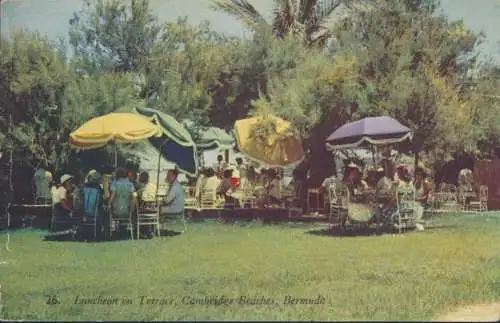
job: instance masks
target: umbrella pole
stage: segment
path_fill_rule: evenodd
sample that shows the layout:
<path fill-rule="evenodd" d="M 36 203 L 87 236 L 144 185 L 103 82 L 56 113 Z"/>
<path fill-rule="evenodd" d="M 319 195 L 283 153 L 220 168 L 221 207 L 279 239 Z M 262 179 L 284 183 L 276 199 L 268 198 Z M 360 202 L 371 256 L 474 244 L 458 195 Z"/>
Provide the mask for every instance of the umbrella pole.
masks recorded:
<path fill-rule="evenodd" d="M 159 184 L 160 173 L 161 157 L 161 150 L 163 146 L 163 144 L 160 148 L 158 156 L 157 171 L 157 179 L 156 190 L 156 194 L 154 195 L 158 196 Z"/>
<path fill-rule="evenodd" d="M 164 141 L 160 147 L 158 156 L 157 171 L 157 179 L 156 190 L 156 194 L 154 195 L 158 196 L 159 187 L 160 177 L 160 169 L 161 161 L 162 151 L 163 147 L 168 140 L 168 139 Z"/>
<path fill-rule="evenodd" d="M 116 145 L 115 145 L 114 160 L 114 164 L 115 170 L 118 166 L 118 165 L 117 150 L 118 150 Z"/>
<path fill-rule="evenodd" d="M 371 149 L 372 151 L 372 156 L 373 166 L 376 167 L 376 160 L 375 155 L 376 153 L 375 146 L 372 145 Z"/>

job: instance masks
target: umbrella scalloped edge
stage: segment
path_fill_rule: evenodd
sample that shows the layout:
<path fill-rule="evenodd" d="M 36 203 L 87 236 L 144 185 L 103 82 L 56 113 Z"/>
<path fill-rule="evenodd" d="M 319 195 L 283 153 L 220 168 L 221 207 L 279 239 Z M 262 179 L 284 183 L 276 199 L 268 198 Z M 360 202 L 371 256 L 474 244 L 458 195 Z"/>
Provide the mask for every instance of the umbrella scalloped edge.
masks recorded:
<path fill-rule="evenodd" d="M 399 138 L 391 139 L 381 139 L 379 140 L 373 139 L 368 136 L 363 136 L 361 139 L 354 143 L 342 145 L 333 145 L 329 143 L 326 143 L 326 147 L 328 151 L 344 149 L 355 148 L 359 147 L 363 142 L 367 142 L 373 145 L 387 145 L 392 144 L 399 143 L 412 138 L 412 133 L 410 132 Z"/>

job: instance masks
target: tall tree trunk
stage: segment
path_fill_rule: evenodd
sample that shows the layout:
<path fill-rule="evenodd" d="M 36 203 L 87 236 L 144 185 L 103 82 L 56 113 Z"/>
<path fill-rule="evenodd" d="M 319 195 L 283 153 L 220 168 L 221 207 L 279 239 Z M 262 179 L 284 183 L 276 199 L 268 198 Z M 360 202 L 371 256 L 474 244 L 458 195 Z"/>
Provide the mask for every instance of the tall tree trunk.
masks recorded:
<path fill-rule="evenodd" d="M 419 163 L 419 152 L 415 152 L 414 155 L 414 172 L 417 168 Z"/>

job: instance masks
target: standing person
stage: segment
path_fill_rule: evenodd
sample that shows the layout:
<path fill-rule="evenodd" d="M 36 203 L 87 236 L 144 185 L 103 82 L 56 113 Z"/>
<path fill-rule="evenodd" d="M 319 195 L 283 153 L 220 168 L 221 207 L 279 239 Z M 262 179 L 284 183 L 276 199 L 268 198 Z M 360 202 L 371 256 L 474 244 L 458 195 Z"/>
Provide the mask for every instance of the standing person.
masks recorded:
<path fill-rule="evenodd" d="M 236 160 L 237 166 L 236 166 L 240 176 L 240 186 L 238 186 L 242 189 L 245 189 L 248 184 L 248 173 L 246 165 L 244 163 L 242 158 L 241 157 L 237 157 Z"/>
<path fill-rule="evenodd" d="M 199 204 L 201 201 L 201 199 L 202 191 L 207 179 L 207 176 L 208 168 L 202 168 L 199 173 L 199 175 L 196 181 L 195 188 L 195 197 Z"/>
<path fill-rule="evenodd" d="M 60 231 L 64 231 L 73 228 L 73 221 L 72 216 L 73 208 L 71 196 L 71 190 L 73 183 L 73 176 L 64 173 L 60 180 L 60 186 L 55 190 L 54 195 L 52 200 L 53 204 L 53 208 L 54 226 L 50 228 L 52 232 Z"/>
<path fill-rule="evenodd" d="M 215 166 L 214 166 L 216 173 L 219 178 L 222 178 L 224 170 L 227 168 L 227 165 L 225 161 L 224 160 L 223 156 L 219 154 L 217 157 L 217 162 Z"/>
<path fill-rule="evenodd" d="M 427 177 L 428 177 L 422 164 L 419 164 L 415 170 L 415 177 L 414 181 L 415 195 L 417 201 L 421 203 L 424 207 L 427 206 L 428 198 L 430 191 L 430 183 Z"/>
<path fill-rule="evenodd" d="M 218 187 L 216 191 L 216 196 L 224 198 L 226 208 L 234 207 L 236 203 L 235 199 L 231 196 L 232 192 L 233 192 L 234 188 L 231 181 L 232 175 L 232 170 L 228 169 L 226 169 L 223 173 L 223 177 L 218 186 Z"/>
<path fill-rule="evenodd" d="M 280 181 L 280 177 L 278 175 L 278 171 L 275 169 L 269 169 L 268 174 L 268 182 L 267 187 L 269 199 L 269 204 L 274 205 L 282 205 L 283 201 L 281 195 Z"/>
<path fill-rule="evenodd" d="M 34 179 L 36 192 L 35 201 L 36 204 L 45 204 L 50 203 L 52 197 L 51 192 L 50 186 L 53 178 L 51 173 L 47 170 L 47 165 L 45 161 L 41 161 L 39 167 L 36 171 L 34 175 Z"/>
<path fill-rule="evenodd" d="M 306 199 L 307 186 L 307 182 L 310 164 L 309 161 L 309 156 L 307 156 L 306 159 L 293 170 L 293 174 L 295 193 L 296 197 L 299 202 L 299 206 L 303 208 L 304 207 L 304 203 Z"/>

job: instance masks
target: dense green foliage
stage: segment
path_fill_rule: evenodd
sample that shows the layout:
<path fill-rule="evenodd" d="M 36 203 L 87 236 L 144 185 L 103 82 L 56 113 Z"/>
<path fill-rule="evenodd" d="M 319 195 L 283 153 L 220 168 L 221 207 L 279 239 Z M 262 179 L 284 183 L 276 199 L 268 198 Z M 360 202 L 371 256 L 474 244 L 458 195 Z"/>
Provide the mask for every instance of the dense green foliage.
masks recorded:
<path fill-rule="evenodd" d="M 32 32 L 19 31 L 2 40 L 0 51 L 0 143 L 3 150 L 14 148 L 16 160 L 34 164 L 36 160 L 45 159 L 56 169 L 77 165 L 78 154 L 71 153 L 68 144 L 68 134 L 90 118 L 117 110 L 129 110 L 134 106 L 147 105 L 169 113 L 179 119 L 190 119 L 197 125 L 215 125 L 229 130 L 237 119 L 256 113 L 270 112 L 291 121 L 316 153 L 324 153 L 324 138 L 342 123 L 366 116 L 387 114 L 396 117 L 415 131 L 414 152 L 442 159 L 452 153 L 481 151 L 483 155 L 493 152 L 498 145 L 500 101 L 495 95 L 499 88 L 494 67 L 478 63 L 476 48 L 483 38 L 466 29 L 463 24 L 435 14 L 438 2 L 401 0 L 387 4 L 377 1 L 277 1 L 270 23 L 247 2 L 214 1 L 214 7 L 244 20 L 253 32 L 251 39 L 230 38 L 213 31 L 207 22 L 194 27 L 184 18 L 161 25 L 150 11 L 147 0 L 135 0 L 128 4 L 116 0 L 107 2 L 100 0 L 89 3 L 70 20 L 69 44 L 73 54 L 68 59 L 65 45 L 53 43 Z M 331 18 L 343 5 L 343 15 Z"/>

